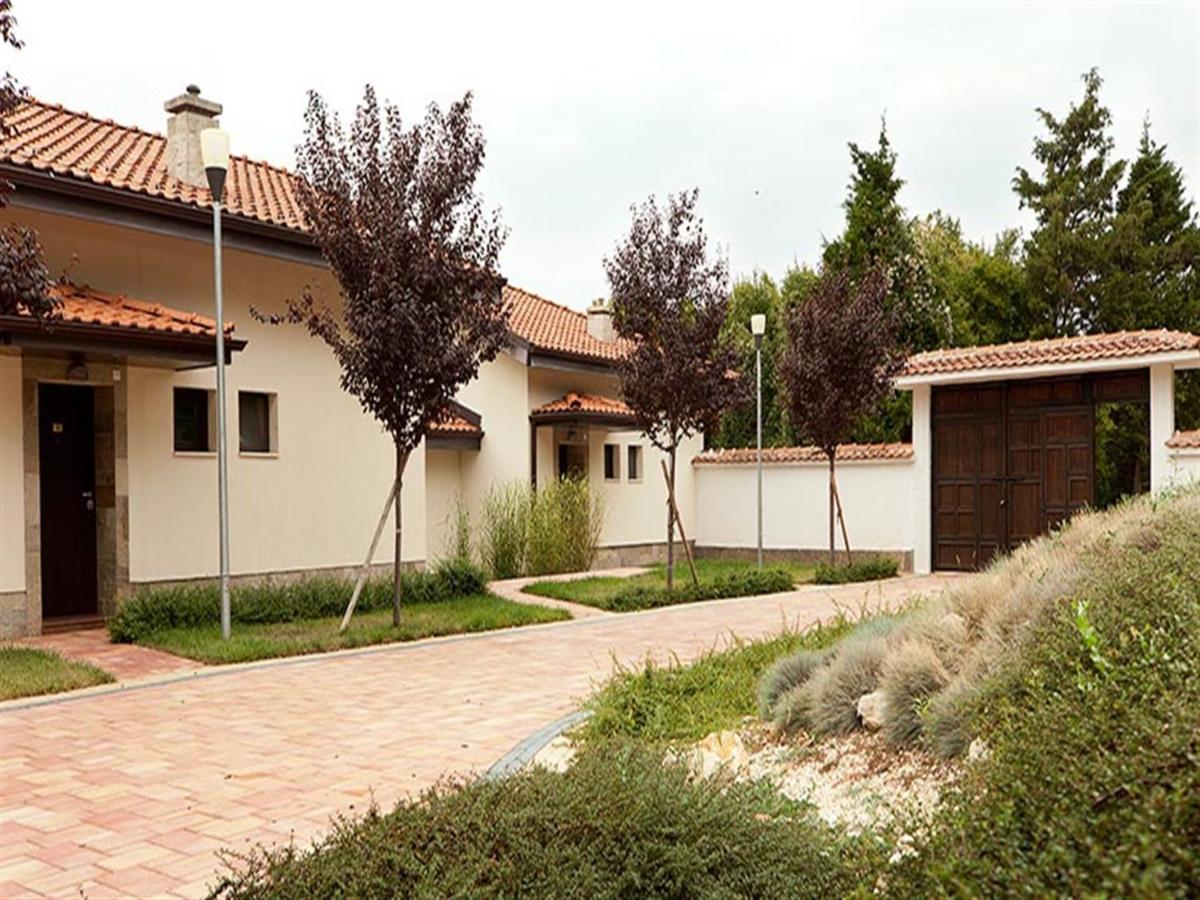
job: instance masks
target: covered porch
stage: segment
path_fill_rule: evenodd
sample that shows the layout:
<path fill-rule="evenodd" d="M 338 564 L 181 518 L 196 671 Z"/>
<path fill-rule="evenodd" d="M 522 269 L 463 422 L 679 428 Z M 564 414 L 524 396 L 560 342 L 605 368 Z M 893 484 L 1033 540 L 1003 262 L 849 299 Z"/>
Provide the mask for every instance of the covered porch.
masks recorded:
<path fill-rule="evenodd" d="M 214 365 L 216 323 L 199 315 L 87 287 L 66 284 L 52 288 L 60 304 L 55 317 L 42 323 L 24 314 L 0 317 L 0 502 L 0 636 L 13 637 L 98 624 L 129 589 L 128 373 L 135 367 L 178 371 Z M 227 360 L 246 345 L 225 325 Z M 209 429 L 207 418 L 194 427 Z"/>
<path fill-rule="evenodd" d="M 557 399 L 534 408 L 530 414 L 530 480 L 536 489 L 540 478 L 594 478 L 593 447 L 598 443 L 602 444 L 600 463 L 604 480 L 610 482 L 624 480 L 639 481 L 643 478 L 643 453 L 640 443 L 626 445 L 626 452 L 622 454 L 618 443 L 605 443 L 604 438 L 609 434 L 636 431 L 636 418 L 628 406 L 620 400 L 599 395 L 571 391 Z M 545 458 L 547 439 L 551 464 L 548 471 L 545 466 L 539 474 L 539 454 Z"/>

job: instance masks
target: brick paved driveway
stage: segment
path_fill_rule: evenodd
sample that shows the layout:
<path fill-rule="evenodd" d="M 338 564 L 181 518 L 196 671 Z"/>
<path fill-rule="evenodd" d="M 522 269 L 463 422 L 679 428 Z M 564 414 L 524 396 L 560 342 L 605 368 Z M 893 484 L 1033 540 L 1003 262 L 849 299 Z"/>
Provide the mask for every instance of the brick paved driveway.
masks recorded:
<path fill-rule="evenodd" d="M 805 625 L 844 609 L 893 605 L 912 593 L 940 591 L 943 578 L 906 578 L 871 587 L 809 588 L 785 595 L 715 602 L 470 636 L 162 677 L 99 694 L 0 705 L 0 897 L 77 896 L 80 888 L 89 896 L 200 896 L 216 871 L 215 849 L 296 838 L 303 843 L 324 830 L 332 813 L 362 811 L 374 797 L 383 807 L 432 783 L 446 771 L 478 772 L 536 729 L 570 711 L 593 684 L 611 671 L 613 658 L 628 662 L 675 653 L 685 660 L 735 634 L 750 637 L 777 632 L 784 623 Z"/>

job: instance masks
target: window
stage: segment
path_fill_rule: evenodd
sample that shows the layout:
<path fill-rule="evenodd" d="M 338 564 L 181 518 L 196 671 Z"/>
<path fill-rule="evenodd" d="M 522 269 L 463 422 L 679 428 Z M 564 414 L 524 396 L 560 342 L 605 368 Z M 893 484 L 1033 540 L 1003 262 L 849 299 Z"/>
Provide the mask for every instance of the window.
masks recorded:
<path fill-rule="evenodd" d="M 606 481 L 618 481 L 620 477 L 619 467 L 620 449 L 619 445 L 606 443 L 603 448 L 604 452 L 604 477 Z"/>
<path fill-rule="evenodd" d="M 210 426 L 210 392 L 205 389 L 176 387 L 174 391 L 174 451 L 179 452 L 208 452 L 215 449 L 211 439 L 213 430 Z"/>
<path fill-rule="evenodd" d="M 627 448 L 627 479 L 631 482 L 639 482 L 642 478 L 642 449 L 641 445 L 629 445 Z"/>
<path fill-rule="evenodd" d="M 267 453 L 276 451 L 274 414 L 274 394 L 246 391 L 239 391 L 239 450 L 244 453 Z"/>

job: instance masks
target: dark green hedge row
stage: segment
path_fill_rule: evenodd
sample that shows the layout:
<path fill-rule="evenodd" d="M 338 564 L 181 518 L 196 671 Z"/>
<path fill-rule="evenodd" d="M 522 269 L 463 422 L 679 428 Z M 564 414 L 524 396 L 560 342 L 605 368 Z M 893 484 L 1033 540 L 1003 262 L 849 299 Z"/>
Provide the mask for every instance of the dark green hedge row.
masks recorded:
<path fill-rule="evenodd" d="M 817 566 L 814 576 L 815 584 L 843 584 L 877 580 L 896 576 L 900 568 L 896 560 L 887 557 L 874 556 L 858 559 L 847 565 L 822 563 Z"/>
<path fill-rule="evenodd" d="M 693 783 L 681 765 L 664 765 L 660 754 L 614 744 L 584 754 L 565 775 L 538 768 L 500 781 L 479 780 L 446 784 L 384 815 L 374 810 L 359 820 L 342 820 L 311 850 L 290 846 L 234 859 L 211 895 L 224 900 L 309 897 L 416 898 L 437 897 L 614 898 L 818 898 L 847 896 L 875 862 L 865 841 L 840 837 L 803 807 L 779 797 L 766 782 L 727 784 L 716 780 Z"/>
<path fill-rule="evenodd" d="M 340 616 L 352 594 L 353 582 L 345 579 L 314 577 L 289 583 L 272 583 L 234 587 L 231 596 L 231 617 L 236 624 L 261 624 Z M 202 626 L 220 622 L 220 588 L 213 583 L 143 590 L 128 600 L 107 622 L 112 641 L 133 643 L 148 634 L 170 628 Z M 412 603 L 439 602 L 483 592 L 487 581 L 482 570 L 469 562 L 453 560 L 440 563 L 431 572 L 407 572 L 402 579 L 404 599 Z M 392 601 L 392 581 L 389 577 L 368 580 L 356 606 L 361 612 L 389 608 Z"/>
<path fill-rule="evenodd" d="M 707 600 L 764 594 L 788 591 L 794 586 L 793 576 L 784 568 L 752 569 L 701 580 L 698 586 L 692 583 L 686 567 L 678 567 L 676 573 L 676 587 L 669 592 L 666 588 L 643 585 L 632 586 L 614 595 L 607 606 L 611 610 L 625 612 Z"/>

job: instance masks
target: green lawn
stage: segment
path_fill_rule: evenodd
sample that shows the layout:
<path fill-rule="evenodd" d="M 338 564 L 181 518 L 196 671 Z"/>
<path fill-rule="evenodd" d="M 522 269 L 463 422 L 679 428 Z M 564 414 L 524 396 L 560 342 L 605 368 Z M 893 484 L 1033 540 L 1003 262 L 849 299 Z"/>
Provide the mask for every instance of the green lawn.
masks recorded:
<path fill-rule="evenodd" d="M 22 697 L 61 692 L 110 682 L 114 679 L 107 673 L 91 665 L 65 659 L 58 654 L 50 651 L 25 647 L 3 646 L 0 650 L 0 700 L 8 700 Z"/>
<path fill-rule="evenodd" d="M 631 588 L 665 589 L 665 565 L 658 564 L 651 567 L 649 572 L 631 577 L 595 576 L 565 581 L 546 580 L 533 583 L 522 589 L 526 593 L 568 601 L 605 609 L 611 608 L 613 598 Z M 710 583 L 720 578 L 732 578 L 742 574 L 756 571 L 755 563 L 738 560 L 698 559 L 696 563 L 697 573 L 702 583 Z M 784 569 L 792 575 L 795 584 L 812 582 L 815 566 L 796 563 L 770 564 L 770 569 Z M 675 584 L 677 588 L 691 584 L 691 575 L 685 558 L 676 563 Z"/>
<path fill-rule="evenodd" d="M 295 620 L 281 623 L 249 624 L 234 623 L 230 640 L 222 641 L 218 624 L 171 628 L 152 632 L 139 638 L 137 643 L 210 664 L 232 663 L 296 655 L 453 634 L 478 632 L 567 619 L 571 616 L 564 611 L 540 606 L 515 603 L 487 594 L 478 594 L 444 601 L 406 604 L 403 608 L 401 626 L 393 628 L 391 609 L 356 614 L 345 634 L 338 634 L 340 617 Z"/>
<path fill-rule="evenodd" d="M 756 686 L 764 671 L 778 659 L 804 649 L 824 649 L 850 631 L 855 623 L 841 620 L 800 632 L 791 631 L 770 639 L 739 643 L 727 650 L 710 652 L 688 665 L 659 665 L 649 660 L 643 667 L 620 670 L 589 699 L 585 707 L 593 713 L 576 734 L 585 743 L 615 739 L 630 739 L 655 746 L 672 743 L 698 740 L 715 731 L 736 727 L 743 718 L 756 713 Z"/>

